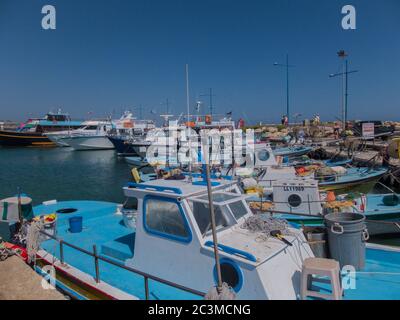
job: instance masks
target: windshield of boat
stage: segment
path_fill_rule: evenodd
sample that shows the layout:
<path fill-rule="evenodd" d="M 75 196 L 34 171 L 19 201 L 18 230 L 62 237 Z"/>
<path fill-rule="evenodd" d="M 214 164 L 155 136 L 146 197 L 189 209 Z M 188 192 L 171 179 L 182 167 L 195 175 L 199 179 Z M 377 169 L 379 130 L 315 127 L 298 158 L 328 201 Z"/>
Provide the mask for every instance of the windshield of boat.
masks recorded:
<path fill-rule="evenodd" d="M 223 192 L 213 193 L 214 211 L 215 215 L 217 231 L 229 226 L 236 224 L 239 219 L 240 219 L 250 212 L 241 195 L 233 193 Z M 191 208 L 195 219 L 202 235 L 204 236 L 211 230 L 210 209 L 208 201 L 208 194 L 191 199 L 189 202 Z"/>
<path fill-rule="evenodd" d="M 97 130 L 97 126 L 95 125 L 87 125 L 89 126 L 85 126 L 82 130 Z"/>
<path fill-rule="evenodd" d="M 203 237 L 211 230 L 211 224 L 209 204 L 198 202 L 194 202 L 190 202 L 192 211 L 200 231 Z M 226 217 L 223 213 L 220 206 L 214 204 L 214 211 L 216 223 L 216 229 L 218 230 L 228 226 L 228 222 Z"/>

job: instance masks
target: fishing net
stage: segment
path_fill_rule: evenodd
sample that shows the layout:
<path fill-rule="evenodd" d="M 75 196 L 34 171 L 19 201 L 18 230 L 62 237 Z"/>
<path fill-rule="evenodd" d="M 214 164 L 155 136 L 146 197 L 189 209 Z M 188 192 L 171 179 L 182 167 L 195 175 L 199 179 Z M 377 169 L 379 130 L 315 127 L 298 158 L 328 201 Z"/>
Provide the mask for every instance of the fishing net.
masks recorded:
<path fill-rule="evenodd" d="M 261 233 L 267 238 L 271 236 L 271 231 L 280 231 L 284 235 L 292 235 L 289 229 L 289 226 L 286 220 L 269 217 L 257 215 L 255 215 L 248 218 L 241 226 L 242 229 L 245 229 L 250 231 L 256 233 L 256 232 Z"/>

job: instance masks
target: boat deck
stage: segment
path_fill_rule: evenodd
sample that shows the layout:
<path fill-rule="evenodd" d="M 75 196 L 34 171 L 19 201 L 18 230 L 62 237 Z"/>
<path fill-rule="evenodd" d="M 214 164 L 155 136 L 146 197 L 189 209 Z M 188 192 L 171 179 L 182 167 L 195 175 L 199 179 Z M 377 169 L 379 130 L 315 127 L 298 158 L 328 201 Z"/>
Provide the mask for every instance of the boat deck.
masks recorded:
<path fill-rule="evenodd" d="M 57 237 L 69 243 L 92 252 L 94 244 L 96 245 L 98 253 L 107 258 L 123 264 L 134 256 L 135 231 L 124 226 L 122 215 L 117 213 L 117 204 L 93 201 L 68 201 L 50 205 L 42 205 L 34 208 L 35 215 L 48 214 L 64 208 L 76 208 L 76 212 L 68 214 L 57 214 Z M 144 277 L 101 260 L 99 260 L 100 280 L 127 293 L 140 299 L 145 299 Z M 64 259 L 66 263 L 90 275 L 95 277 L 95 269 L 94 258 L 64 244 Z M 149 279 L 149 293 L 150 299 L 195 299 L 200 297 Z M 68 219 L 77 215 L 83 216 L 83 230 L 79 233 L 70 233 Z M 41 247 L 55 257 L 60 258 L 59 246 L 54 239 L 43 241 Z"/>
<path fill-rule="evenodd" d="M 93 201 L 68 201 L 46 206 L 42 205 L 34 208 L 36 215 L 52 213 L 64 208 L 74 208 L 78 211 L 67 214 L 58 214 L 57 229 L 57 237 L 82 248 L 92 251 L 94 243 L 102 255 L 122 263 L 134 256 L 134 247 L 135 231 L 124 226 L 121 214 L 116 213 L 116 204 Z M 356 288 L 345 290 L 344 299 L 354 300 L 375 299 L 400 299 L 400 250 L 385 250 L 368 248 L 366 266 L 362 272 L 357 272 L 356 279 Z M 101 280 L 123 291 L 140 299 L 145 299 L 144 277 L 103 261 L 99 261 Z M 150 299 L 199 299 L 200 297 L 149 279 Z M 95 266 L 93 257 L 64 245 L 64 256 L 65 262 L 90 275 L 95 277 Z M 70 233 L 67 219 L 75 215 L 83 216 L 83 231 L 79 233 Z M 54 256 L 60 258 L 59 247 L 55 240 L 47 240 L 42 243 L 42 248 Z M 320 285 L 322 291 L 327 289 L 326 285 Z M 149 251 L 149 255 L 155 254 Z"/>

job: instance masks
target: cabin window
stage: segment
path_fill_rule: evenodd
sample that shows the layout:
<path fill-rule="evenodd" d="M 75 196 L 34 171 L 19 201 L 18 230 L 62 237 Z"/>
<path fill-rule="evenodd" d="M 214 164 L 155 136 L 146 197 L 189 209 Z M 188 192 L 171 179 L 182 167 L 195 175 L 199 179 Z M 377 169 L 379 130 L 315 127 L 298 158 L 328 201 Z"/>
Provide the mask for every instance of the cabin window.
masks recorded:
<path fill-rule="evenodd" d="M 288 202 L 291 207 L 299 207 L 301 205 L 302 201 L 300 196 L 296 194 L 293 194 L 288 197 Z"/>
<path fill-rule="evenodd" d="M 248 213 L 248 212 L 242 201 L 236 201 L 238 202 L 234 202 L 228 205 L 234 216 L 236 220 L 238 220 L 242 217 Z"/>
<path fill-rule="evenodd" d="M 97 126 L 93 125 L 89 125 L 91 126 L 87 126 L 83 129 L 86 130 L 97 130 Z"/>
<path fill-rule="evenodd" d="M 193 208 L 192 208 L 194 216 L 201 233 L 203 236 L 211 229 L 210 212 L 208 204 L 200 202 L 193 202 Z M 214 206 L 214 210 L 216 222 L 216 229 L 222 228 L 227 226 L 228 224 L 221 210 L 221 206 Z"/>
<path fill-rule="evenodd" d="M 149 197 L 144 200 L 144 226 L 147 232 L 182 242 L 191 242 L 191 233 L 188 224 L 180 206 L 175 200 L 169 199 L 161 199 Z"/>

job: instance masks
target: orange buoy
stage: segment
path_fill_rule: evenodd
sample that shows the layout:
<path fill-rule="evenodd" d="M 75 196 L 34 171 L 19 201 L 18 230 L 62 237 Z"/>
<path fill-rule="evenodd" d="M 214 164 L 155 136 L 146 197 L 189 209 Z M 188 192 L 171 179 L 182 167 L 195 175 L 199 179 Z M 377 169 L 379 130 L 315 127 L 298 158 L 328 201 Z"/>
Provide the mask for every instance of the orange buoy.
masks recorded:
<path fill-rule="evenodd" d="M 327 196 L 327 200 L 328 202 L 332 202 L 336 200 L 336 197 L 334 192 L 332 191 L 328 191 Z"/>

